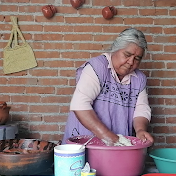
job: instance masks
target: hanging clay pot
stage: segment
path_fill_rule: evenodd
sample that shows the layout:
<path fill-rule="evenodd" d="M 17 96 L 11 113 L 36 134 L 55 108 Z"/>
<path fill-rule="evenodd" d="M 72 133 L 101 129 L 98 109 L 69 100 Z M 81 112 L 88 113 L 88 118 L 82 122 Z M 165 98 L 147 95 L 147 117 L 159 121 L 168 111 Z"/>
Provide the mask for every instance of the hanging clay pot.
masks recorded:
<path fill-rule="evenodd" d="M 52 18 L 57 11 L 55 7 L 52 5 L 47 5 L 42 7 L 42 12 L 45 17 L 49 19 L 50 18 Z"/>
<path fill-rule="evenodd" d="M 9 115 L 10 107 L 7 106 L 6 102 L 0 101 L 0 125 L 4 125 L 8 120 L 9 119 Z"/>
<path fill-rule="evenodd" d="M 77 9 L 85 3 L 85 0 L 70 0 L 70 2 L 73 7 L 73 8 Z"/>
<path fill-rule="evenodd" d="M 113 6 L 108 6 L 102 9 L 102 14 L 105 19 L 109 19 L 113 18 L 113 16 L 117 14 L 117 9 Z"/>

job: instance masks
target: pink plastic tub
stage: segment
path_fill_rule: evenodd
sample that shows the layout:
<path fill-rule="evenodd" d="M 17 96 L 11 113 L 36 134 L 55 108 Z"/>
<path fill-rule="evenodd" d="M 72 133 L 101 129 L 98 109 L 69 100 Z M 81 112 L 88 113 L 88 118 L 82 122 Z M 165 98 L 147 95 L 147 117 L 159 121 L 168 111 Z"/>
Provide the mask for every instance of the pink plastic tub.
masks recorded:
<path fill-rule="evenodd" d="M 147 147 L 151 146 L 152 144 L 149 140 L 144 143 L 136 137 L 128 136 L 127 138 L 131 140 L 133 145 L 134 146 L 115 146 L 109 147 L 111 146 L 106 146 L 101 140 L 96 137 L 93 138 L 86 147 L 86 157 L 91 167 L 91 168 L 96 169 L 97 173 L 96 175 L 99 176 L 138 176 L 142 174 L 145 164 L 145 158 L 147 150 Z M 68 139 L 67 142 L 69 144 L 73 143 L 82 144 L 92 137 L 93 136 L 89 136 L 83 135 L 85 136 L 75 136 Z"/>

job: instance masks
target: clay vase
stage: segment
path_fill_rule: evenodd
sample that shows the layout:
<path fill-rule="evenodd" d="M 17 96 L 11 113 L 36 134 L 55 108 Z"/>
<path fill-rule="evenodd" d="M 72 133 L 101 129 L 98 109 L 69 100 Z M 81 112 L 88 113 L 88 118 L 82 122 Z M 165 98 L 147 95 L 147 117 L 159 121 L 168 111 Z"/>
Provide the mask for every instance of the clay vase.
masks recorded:
<path fill-rule="evenodd" d="M 70 0 L 70 2 L 73 7 L 73 8 L 77 9 L 85 3 L 85 0 Z"/>
<path fill-rule="evenodd" d="M 8 120 L 9 119 L 9 115 L 10 107 L 7 106 L 6 102 L 4 102 L 0 101 L 0 125 L 4 125 Z"/>
<path fill-rule="evenodd" d="M 117 14 L 117 9 L 113 6 L 108 6 L 102 9 L 102 14 L 105 19 L 109 19 L 113 18 L 113 16 Z"/>
<path fill-rule="evenodd" d="M 52 18 L 57 11 L 55 7 L 52 5 L 47 5 L 42 7 L 42 12 L 44 16 L 48 19 Z"/>

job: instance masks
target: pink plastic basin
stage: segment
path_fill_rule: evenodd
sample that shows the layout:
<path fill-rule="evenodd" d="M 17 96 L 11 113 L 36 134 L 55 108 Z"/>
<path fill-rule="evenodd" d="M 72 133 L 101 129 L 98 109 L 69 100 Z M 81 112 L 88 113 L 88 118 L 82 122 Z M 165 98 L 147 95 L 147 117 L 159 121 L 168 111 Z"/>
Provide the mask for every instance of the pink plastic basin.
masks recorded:
<path fill-rule="evenodd" d="M 86 157 L 91 167 L 91 168 L 96 169 L 97 173 L 95 174 L 98 176 L 138 176 L 142 174 L 145 164 L 145 159 L 147 151 L 147 147 L 149 147 L 153 144 L 149 141 L 147 141 L 144 143 L 139 139 L 135 137 L 129 136 L 126 137 L 132 141 L 133 146 L 106 146 L 101 140 L 96 137 L 93 138 L 86 147 Z M 91 138 L 93 136 L 88 136 L 85 135 L 81 136 L 75 136 L 68 139 L 67 142 L 68 144 L 75 143 L 80 144 L 84 144 L 87 140 Z"/>

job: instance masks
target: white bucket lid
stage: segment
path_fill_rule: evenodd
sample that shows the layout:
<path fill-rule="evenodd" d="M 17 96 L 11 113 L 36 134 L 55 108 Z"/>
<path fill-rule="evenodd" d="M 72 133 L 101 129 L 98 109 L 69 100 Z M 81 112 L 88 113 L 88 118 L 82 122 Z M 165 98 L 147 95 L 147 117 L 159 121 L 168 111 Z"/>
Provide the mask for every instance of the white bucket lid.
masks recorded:
<path fill-rule="evenodd" d="M 86 151 L 85 150 L 85 146 L 80 145 L 76 144 L 62 144 L 64 145 L 59 145 L 54 147 L 54 152 L 57 153 L 64 153 L 64 154 L 68 153 L 69 154 L 74 153 L 78 153 Z"/>

